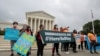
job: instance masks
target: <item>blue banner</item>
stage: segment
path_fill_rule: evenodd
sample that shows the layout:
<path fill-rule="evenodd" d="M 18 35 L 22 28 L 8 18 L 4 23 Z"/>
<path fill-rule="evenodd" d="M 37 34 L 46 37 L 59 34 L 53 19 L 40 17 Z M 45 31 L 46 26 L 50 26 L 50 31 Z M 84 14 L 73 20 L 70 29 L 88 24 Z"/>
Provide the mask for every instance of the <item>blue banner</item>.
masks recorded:
<path fill-rule="evenodd" d="M 26 55 L 32 45 L 34 44 L 35 40 L 35 36 L 28 35 L 27 33 L 23 33 L 22 35 L 15 44 L 12 49 L 17 52 L 21 54 L 22 55 Z"/>
<path fill-rule="evenodd" d="M 11 40 L 18 40 L 19 36 L 19 32 L 20 34 L 19 30 L 12 28 L 5 28 L 5 32 L 4 39 Z"/>

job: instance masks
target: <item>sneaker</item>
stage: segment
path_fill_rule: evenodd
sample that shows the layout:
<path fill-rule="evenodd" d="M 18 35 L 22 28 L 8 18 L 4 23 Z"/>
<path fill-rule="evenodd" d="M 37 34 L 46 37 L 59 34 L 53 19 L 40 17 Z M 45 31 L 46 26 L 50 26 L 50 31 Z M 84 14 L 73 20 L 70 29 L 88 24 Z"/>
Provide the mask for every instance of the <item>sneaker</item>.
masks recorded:
<path fill-rule="evenodd" d="M 61 56 L 59 53 L 56 55 Z"/>
<path fill-rule="evenodd" d="M 94 52 L 94 53 L 99 54 L 98 52 Z"/>
<path fill-rule="evenodd" d="M 51 55 L 54 56 L 54 54 Z"/>
<path fill-rule="evenodd" d="M 31 52 L 28 53 L 31 55 Z"/>
<path fill-rule="evenodd" d="M 13 52 L 10 56 L 14 56 Z"/>
<path fill-rule="evenodd" d="M 92 54 L 93 54 L 93 52 L 89 52 Z"/>
<path fill-rule="evenodd" d="M 69 52 L 66 52 L 66 54 L 69 54 Z"/>
<path fill-rule="evenodd" d="M 73 53 L 77 53 L 77 51 L 73 51 Z"/>

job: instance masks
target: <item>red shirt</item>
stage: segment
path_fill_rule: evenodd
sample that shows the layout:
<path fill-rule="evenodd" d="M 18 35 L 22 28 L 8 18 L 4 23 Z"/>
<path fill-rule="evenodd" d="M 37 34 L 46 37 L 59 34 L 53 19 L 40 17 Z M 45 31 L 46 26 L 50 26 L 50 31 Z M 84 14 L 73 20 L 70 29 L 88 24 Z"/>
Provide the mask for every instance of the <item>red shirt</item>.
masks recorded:
<path fill-rule="evenodd" d="M 37 36 L 37 40 L 41 40 L 41 37 L 38 31 Z"/>

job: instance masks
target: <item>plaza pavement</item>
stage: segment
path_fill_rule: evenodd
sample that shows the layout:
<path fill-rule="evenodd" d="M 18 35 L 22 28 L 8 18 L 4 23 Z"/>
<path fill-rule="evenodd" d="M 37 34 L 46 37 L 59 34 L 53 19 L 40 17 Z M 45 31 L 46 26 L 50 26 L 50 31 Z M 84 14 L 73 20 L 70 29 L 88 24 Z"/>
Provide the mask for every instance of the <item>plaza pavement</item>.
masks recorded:
<path fill-rule="evenodd" d="M 73 53 L 70 49 L 70 54 L 66 54 L 65 52 L 60 52 L 61 56 L 100 56 L 100 54 L 94 54 L 90 54 L 88 50 L 80 51 L 77 53 Z M 0 51 L 0 56 L 10 56 L 10 51 Z M 44 50 L 44 56 L 51 56 L 51 49 L 46 49 L 48 50 Z M 29 56 L 36 56 L 37 52 L 37 50 L 32 50 L 32 54 Z M 15 52 L 15 56 L 19 56 L 16 54 Z M 100 51 L 98 51 L 99 53 L 100 53 Z M 56 53 L 55 56 L 57 56 Z"/>

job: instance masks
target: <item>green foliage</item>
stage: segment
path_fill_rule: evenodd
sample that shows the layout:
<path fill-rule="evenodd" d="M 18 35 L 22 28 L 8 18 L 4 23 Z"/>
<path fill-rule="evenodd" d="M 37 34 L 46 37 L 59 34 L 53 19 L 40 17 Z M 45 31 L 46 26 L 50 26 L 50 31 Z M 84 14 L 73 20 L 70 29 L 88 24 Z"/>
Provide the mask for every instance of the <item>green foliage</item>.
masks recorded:
<path fill-rule="evenodd" d="M 100 20 L 95 20 L 93 21 L 94 23 L 95 33 L 100 36 Z M 90 22 L 86 23 L 83 27 L 83 30 L 86 34 L 90 31 L 92 30 L 92 22 Z"/>

